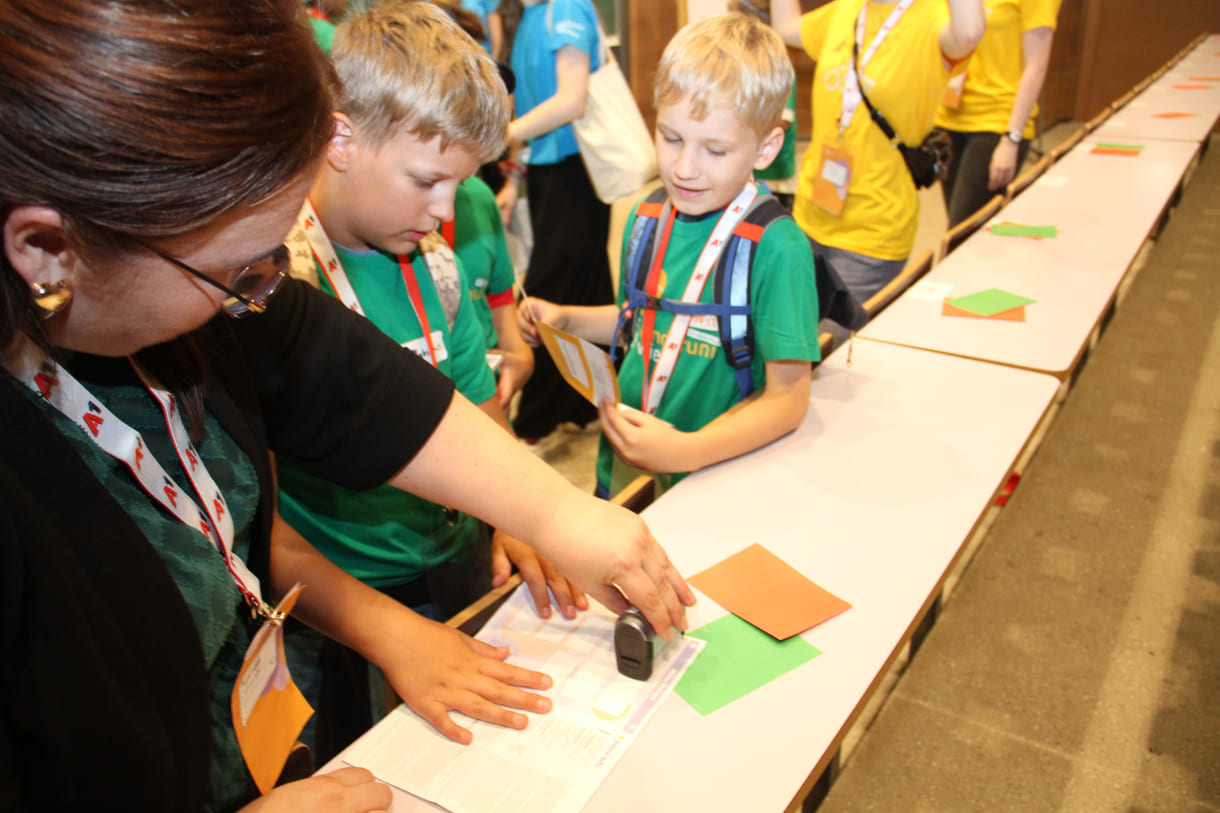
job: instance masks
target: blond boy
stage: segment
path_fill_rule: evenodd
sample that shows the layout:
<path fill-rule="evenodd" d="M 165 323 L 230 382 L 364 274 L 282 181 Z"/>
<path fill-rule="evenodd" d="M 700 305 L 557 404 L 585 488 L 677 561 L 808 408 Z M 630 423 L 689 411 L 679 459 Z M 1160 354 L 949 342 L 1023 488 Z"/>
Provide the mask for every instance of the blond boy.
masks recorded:
<path fill-rule="evenodd" d="M 499 72 L 488 56 L 438 8 L 423 2 L 385 2 L 337 27 L 332 56 L 339 79 L 333 134 L 298 225 L 305 236 L 320 288 L 369 318 L 384 332 L 452 378 L 460 392 L 508 430 L 485 354 L 485 340 L 458 261 L 435 230 L 453 216 L 457 186 L 504 146 L 509 116 L 509 103 Z M 563 613 L 573 615 L 587 600 L 528 546 L 498 534 L 491 546 L 477 519 L 388 487 L 357 493 L 314 478 L 290 461 L 279 461 L 280 511 L 287 523 L 344 570 L 422 613 L 442 620 L 482 595 L 493 581 L 507 579 L 511 561 L 519 566 L 543 615 L 550 615 L 549 585 Z M 345 742 L 318 743 L 323 756 Z M 368 719 L 354 720 L 355 733 L 367 727 Z M 290 636 L 290 650 L 309 635 Z M 297 659 L 293 674 L 308 672 Z M 334 717 L 352 718 L 349 711 L 336 711 Z M 307 641 L 296 649 L 298 656 L 309 649 Z"/>
<path fill-rule="evenodd" d="M 619 374 L 624 410 L 606 402 L 598 409 L 604 436 L 598 462 L 599 492 L 613 495 L 638 468 L 659 475 L 663 485 L 687 473 L 758 448 L 795 429 L 806 414 L 810 382 L 810 362 L 820 358 L 816 332 L 817 297 L 812 256 L 804 235 L 790 218 L 781 217 L 767 226 L 753 251 L 749 283 L 751 355 L 747 387 L 742 386 L 720 343 L 717 315 L 695 315 L 687 319 L 666 307 L 636 306 L 630 312 L 631 336 Z M 689 25 L 677 33 L 664 52 L 656 76 L 656 150 L 665 199 L 658 213 L 656 202 L 638 204 L 625 230 L 618 306 L 570 307 L 531 299 L 532 317 L 604 345 L 614 341 L 620 311 L 632 303 L 629 286 L 635 228 L 640 217 L 656 217 L 654 261 L 646 256 L 637 281 L 645 296 L 675 302 L 715 303 L 712 279 L 717 246 L 724 247 L 723 234 L 762 193 L 752 179 L 753 170 L 767 166 L 783 143 L 782 118 L 794 72 L 779 36 L 754 18 L 731 13 Z M 528 339 L 536 339 L 536 330 L 524 310 L 518 320 Z"/>

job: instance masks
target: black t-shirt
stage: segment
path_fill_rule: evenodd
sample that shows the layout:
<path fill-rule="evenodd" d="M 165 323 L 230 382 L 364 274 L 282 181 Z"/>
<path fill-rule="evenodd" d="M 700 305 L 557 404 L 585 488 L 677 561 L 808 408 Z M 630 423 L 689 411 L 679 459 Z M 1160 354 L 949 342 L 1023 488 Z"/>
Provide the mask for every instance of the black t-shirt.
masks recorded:
<path fill-rule="evenodd" d="M 207 788 L 211 713 L 199 641 L 185 603 L 143 533 L 99 484 L 68 443 L 10 376 L 0 376 L 0 664 L 0 811 L 65 809 L 199 811 Z M 431 435 L 452 399 L 452 382 L 340 303 L 292 279 L 263 314 L 236 321 L 219 316 L 196 334 L 212 370 L 205 404 L 255 464 L 260 480 L 260 506 L 251 541 L 250 566 L 262 580 L 268 577 L 270 531 L 275 495 L 267 451 L 291 459 L 310 472 L 354 489 L 380 485 L 409 462 Z"/>

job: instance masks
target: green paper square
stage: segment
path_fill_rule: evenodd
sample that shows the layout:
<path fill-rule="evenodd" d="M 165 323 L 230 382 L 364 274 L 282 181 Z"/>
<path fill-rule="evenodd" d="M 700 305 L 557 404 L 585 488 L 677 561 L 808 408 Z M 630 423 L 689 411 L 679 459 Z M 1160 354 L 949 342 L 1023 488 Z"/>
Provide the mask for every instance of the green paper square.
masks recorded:
<path fill-rule="evenodd" d="M 728 615 L 688 633 L 708 643 L 676 685 L 675 691 L 704 716 L 743 696 L 821 654 L 818 649 L 798 635 L 781 642 L 734 615 Z"/>
<path fill-rule="evenodd" d="M 1007 223 L 997 223 L 990 227 L 991 234 L 1002 236 L 1014 236 L 1048 238 L 1057 238 L 1057 228 L 1053 225 L 1031 225 Z"/>
<path fill-rule="evenodd" d="M 1037 301 L 1001 289 L 993 288 L 953 299 L 947 300 L 950 305 L 982 316 L 991 316 L 1027 304 L 1031 304 Z"/>
<path fill-rule="evenodd" d="M 1098 142 L 1095 147 L 1106 149 L 1141 151 L 1145 148 L 1145 145 L 1126 144 L 1116 143 L 1106 143 Z"/>

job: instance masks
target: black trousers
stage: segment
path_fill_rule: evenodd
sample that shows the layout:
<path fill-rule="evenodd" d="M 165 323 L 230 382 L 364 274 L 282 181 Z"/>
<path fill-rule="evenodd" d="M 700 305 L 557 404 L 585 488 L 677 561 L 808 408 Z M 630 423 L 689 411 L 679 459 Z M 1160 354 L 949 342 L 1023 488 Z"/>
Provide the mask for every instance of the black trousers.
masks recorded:
<path fill-rule="evenodd" d="M 554 165 L 529 165 L 527 179 L 527 201 L 534 234 L 534 246 L 524 283 L 527 295 L 562 304 L 595 305 L 614 303 L 607 248 L 610 208 L 597 197 L 578 153 Z M 513 426 L 520 437 L 539 438 L 548 434 L 564 421 L 585 425 L 596 418 L 596 409 L 564 381 L 544 348 L 535 348 L 535 369 L 524 387 Z"/>
<path fill-rule="evenodd" d="M 960 223 L 980 208 L 995 195 L 1003 193 L 1003 189 L 988 190 L 991 157 L 1003 134 L 992 132 L 964 132 L 945 130 L 952 142 L 952 153 L 943 189 L 950 227 Z M 1018 175 L 1029 153 L 1030 141 L 1024 138 L 1018 147 L 1017 170 Z"/>

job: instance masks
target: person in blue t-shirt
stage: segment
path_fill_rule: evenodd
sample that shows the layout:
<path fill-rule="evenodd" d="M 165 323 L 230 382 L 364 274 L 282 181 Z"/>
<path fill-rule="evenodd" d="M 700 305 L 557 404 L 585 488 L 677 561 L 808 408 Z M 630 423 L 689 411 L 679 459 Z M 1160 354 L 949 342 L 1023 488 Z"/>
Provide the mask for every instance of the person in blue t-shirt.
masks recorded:
<path fill-rule="evenodd" d="M 536 239 L 523 285 L 528 295 L 567 305 L 602 305 L 614 302 L 607 249 L 611 208 L 598 198 L 581 158 L 571 123 L 585 113 L 589 76 L 600 67 L 598 18 L 590 0 L 551 0 L 526 5 L 513 39 L 511 65 L 517 79 L 515 99 L 517 117 L 509 124 L 510 141 L 527 143 L 529 154 L 526 164 L 529 215 Z M 535 351 L 535 371 L 523 389 L 512 427 L 526 441 L 548 435 L 562 423 L 587 424 L 597 419 L 596 410 L 565 383 L 545 351 Z"/>

